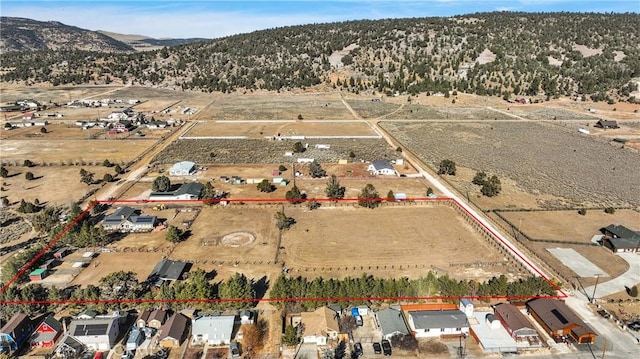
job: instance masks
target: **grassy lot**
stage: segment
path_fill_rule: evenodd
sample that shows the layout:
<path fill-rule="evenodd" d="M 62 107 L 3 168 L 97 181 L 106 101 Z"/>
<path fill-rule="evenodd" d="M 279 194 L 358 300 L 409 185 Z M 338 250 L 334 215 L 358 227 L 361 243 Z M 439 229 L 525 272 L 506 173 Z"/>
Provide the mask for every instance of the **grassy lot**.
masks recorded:
<path fill-rule="evenodd" d="M 444 270 L 453 276 L 468 279 L 474 278 L 482 280 L 508 271 L 506 267 L 498 266 L 476 267 L 474 261 L 504 261 L 504 257 L 498 253 L 451 208 L 443 205 L 421 206 L 384 207 L 373 210 L 350 206 L 340 207 L 323 207 L 315 212 L 302 208 L 286 210 L 287 215 L 295 218 L 297 223 L 283 235 L 281 257 L 288 267 L 304 276 L 314 276 L 324 274 L 331 276 L 359 275 L 364 272 L 391 277 L 404 275 L 418 277 L 435 268 Z M 465 263 L 464 266 L 450 267 L 451 263 Z M 455 252 L 455 256 L 442 254 Z"/>
<path fill-rule="evenodd" d="M 362 122 L 312 122 L 304 121 L 271 123 L 257 122 L 252 123 L 246 122 L 231 123 L 227 122 L 223 123 L 217 122 L 203 122 L 199 123 L 185 134 L 185 136 L 245 136 L 248 138 L 261 139 L 267 136 L 277 136 L 278 134 L 282 136 L 375 136 L 376 134 L 368 125 Z"/>
<path fill-rule="evenodd" d="M 92 140 L 77 140 L 73 141 L 63 140 L 47 140 L 45 136 L 43 139 L 21 140 L 5 140 L 0 143 L 0 152 L 2 152 L 2 162 L 16 162 L 20 163 L 26 159 L 38 164 L 46 163 L 53 165 L 76 163 L 101 163 L 106 159 L 114 163 L 125 163 L 132 160 L 146 149 L 156 142 L 152 139 Z"/>
<path fill-rule="evenodd" d="M 375 118 L 386 115 L 400 108 L 401 107 L 397 104 L 380 101 L 376 101 L 360 99 L 347 99 L 349 105 L 357 112 L 359 116 L 366 119 Z"/>
<path fill-rule="evenodd" d="M 255 93 L 250 95 L 233 94 L 216 97 L 213 105 L 207 108 L 205 113 L 200 114 L 202 119 L 228 120 L 296 120 L 300 114 L 306 120 L 354 120 L 352 115 L 340 100 L 338 94 L 324 93 L 292 94 L 259 94 Z"/>
<path fill-rule="evenodd" d="M 105 173 L 114 174 L 113 168 L 109 168 L 102 166 L 58 166 L 46 167 L 38 166 L 29 168 L 9 166 L 8 168 L 10 177 L 3 179 L 3 187 L 7 190 L 2 192 L 2 195 L 7 197 L 11 202 L 18 202 L 22 199 L 32 202 L 37 198 L 41 203 L 45 203 L 59 205 L 69 205 L 74 201 L 79 200 L 89 189 L 96 188 L 98 184 L 89 186 L 81 182 L 79 173 L 82 168 L 95 174 L 93 179 L 96 181 L 101 180 Z M 35 180 L 27 181 L 25 178 L 25 172 L 31 172 L 35 175 Z"/>

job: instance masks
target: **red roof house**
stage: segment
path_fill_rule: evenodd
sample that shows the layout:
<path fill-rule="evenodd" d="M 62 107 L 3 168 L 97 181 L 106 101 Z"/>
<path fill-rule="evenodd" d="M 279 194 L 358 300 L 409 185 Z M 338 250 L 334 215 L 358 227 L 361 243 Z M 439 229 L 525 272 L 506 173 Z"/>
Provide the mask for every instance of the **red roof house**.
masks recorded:
<path fill-rule="evenodd" d="M 31 346 L 52 347 L 55 343 L 58 338 L 62 333 L 62 324 L 51 315 L 49 315 L 39 325 L 34 333 L 31 338 Z"/>

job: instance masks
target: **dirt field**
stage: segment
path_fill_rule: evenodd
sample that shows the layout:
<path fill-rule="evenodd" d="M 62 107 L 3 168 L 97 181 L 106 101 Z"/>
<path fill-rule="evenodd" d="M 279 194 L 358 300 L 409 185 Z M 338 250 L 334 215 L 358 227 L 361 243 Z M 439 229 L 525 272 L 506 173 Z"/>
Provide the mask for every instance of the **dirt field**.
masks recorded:
<path fill-rule="evenodd" d="M 82 168 L 90 172 L 95 173 L 94 180 L 101 180 L 105 173 L 109 173 L 114 174 L 113 168 L 109 168 L 102 166 L 58 166 L 46 167 L 38 166 L 29 168 L 9 166 L 8 168 L 10 177 L 2 179 L 3 187 L 7 190 L 2 192 L 2 196 L 7 196 L 11 202 L 18 202 L 22 199 L 33 202 L 36 198 L 42 203 L 61 205 L 70 205 L 73 201 L 77 201 L 90 189 L 98 187 L 98 184 L 89 186 L 81 182 L 79 173 Z M 27 171 L 32 172 L 36 179 L 28 181 L 24 178 Z"/>
<path fill-rule="evenodd" d="M 130 161 L 156 142 L 152 139 L 118 140 L 80 140 L 76 141 L 58 140 L 49 140 L 45 137 L 41 140 L 5 140 L 0 143 L 0 150 L 3 162 L 14 161 L 21 162 L 27 158 L 37 164 L 45 163 L 55 165 L 62 163 L 99 162 L 109 159 L 113 163 L 124 163 Z"/>
<path fill-rule="evenodd" d="M 640 299 L 629 296 L 626 291 L 622 291 L 600 299 L 599 301 L 602 306 L 618 318 L 624 320 L 640 320 Z"/>
<path fill-rule="evenodd" d="M 601 234 L 600 229 L 610 224 L 620 224 L 625 225 L 635 230 L 640 224 L 640 213 L 632 210 L 618 210 L 613 214 L 607 214 L 600 210 L 588 210 L 585 216 L 580 215 L 575 211 L 518 212 L 502 212 L 501 214 L 505 217 L 512 223 L 517 226 L 529 236 L 536 239 L 548 239 L 562 241 L 568 241 L 588 243 L 594 235 Z"/>
<path fill-rule="evenodd" d="M 413 278 L 425 275 L 429 270 L 442 269 L 457 278 L 484 280 L 509 271 L 506 266 L 478 267 L 473 262 L 500 262 L 506 259 L 493 250 L 485 240 L 457 215 L 454 209 L 444 205 L 384 207 L 373 210 L 351 207 L 326 207 L 312 212 L 302 208 L 286 210 L 287 215 L 295 218 L 297 223 L 283 235 L 280 257 L 295 274 L 306 276 L 356 276 L 366 272 L 379 276 L 396 278 L 405 275 Z M 450 263 L 466 265 L 452 267 Z"/>
<path fill-rule="evenodd" d="M 81 99 L 97 97 L 102 99 L 101 94 L 109 93 L 119 88 L 119 86 L 74 86 L 46 87 L 42 86 L 34 87 L 22 87 L 10 86 L 6 84 L 2 84 L 0 88 L 2 91 L 2 102 L 14 102 L 21 99 L 33 99 L 47 105 L 50 102 L 54 103 L 65 104 L 74 99 Z"/>
<path fill-rule="evenodd" d="M 286 122 L 282 121 L 277 123 L 273 122 L 256 122 L 252 123 L 248 122 L 229 123 L 215 122 L 200 122 L 187 133 L 184 135 L 189 137 L 208 136 L 245 136 L 248 138 L 261 139 L 267 136 L 277 136 L 278 134 L 282 136 L 374 136 L 378 135 L 365 123 L 352 121 L 330 122 L 314 122 L 304 121 Z"/>
<path fill-rule="evenodd" d="M 308 120 L 353 120 L 353 116 L 340 100 L 338 93 L 272 94 L 252 93 L 254 94 L 232 94 L 215 96 L 215 102 L 202 113 L 200 119 L 229 120 L 296 120 L 299 114 Z"/>

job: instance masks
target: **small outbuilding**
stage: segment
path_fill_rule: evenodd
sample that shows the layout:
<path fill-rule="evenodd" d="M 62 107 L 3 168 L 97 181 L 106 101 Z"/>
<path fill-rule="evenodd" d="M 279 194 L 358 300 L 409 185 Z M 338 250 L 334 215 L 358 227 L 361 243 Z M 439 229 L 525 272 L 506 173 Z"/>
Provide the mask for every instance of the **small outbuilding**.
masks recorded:
<path fill-rule="evenodd" d="M 607 120 L 599 119 L 594 126 L 597 127 L 604 129 L 615 129 L 619 128 L 617 121 L 613 120 Z"/>
<path fill-rule="evenodd" d="M 29 273 L 29 278 L 31 282 L 39 281 L 45 278 L 47 273 L 46 269 L 40 268 L 38 268 Z"/>

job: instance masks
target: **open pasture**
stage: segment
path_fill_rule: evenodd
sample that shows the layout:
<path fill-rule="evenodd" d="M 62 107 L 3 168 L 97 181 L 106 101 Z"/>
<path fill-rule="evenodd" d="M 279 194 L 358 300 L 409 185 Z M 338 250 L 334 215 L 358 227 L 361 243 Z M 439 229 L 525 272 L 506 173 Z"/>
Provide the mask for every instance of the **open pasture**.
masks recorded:
<path fill-rule="evenodd" d="M 359 97 L 356 98 L 348 98 L 347 101 L 354 111 L 361 117 L 365 119 L 371 119 L 376 118 L 387 115 L 401 108 L 398 104 L 386 102 L 381 99 L 373 98 L 366 100 Z"/>
<path fill-rule="evenodd" d="M 71 203 L 78 200 L 91 189 L 96 188 L 98 184 L 88 186 L 80 181 L 80 176 L 79 172 L 83 168 L 88 171 L 94 173 L 94 180 L 101 180 L 106 172 L 115 176 L 114 169 L 101 166 L 37 166 L 29 168 L 20 166 L 8 166 L 9 177 L 2 179 L 4 190 L 1 195 L 6 196 L 10 202 L 18 202 L 22 199 L 33 203 L 37 199 L 42 203 L 46 203 L 50 205 L 71 205 Z M 25 179 L 26 172 L 32 172 L 36 178 L 29 181 Z"/>
<path fill-rule="evenodd" d="M 506 258 L 500 254 L 449 206 L 435 204 L 383 207 L 372 210 L 358 207 L 322 207 L 314 212 L 302 207 L 286 210 L 287 215 L 296 219 L 296 223 L 290 230 L 283 233 L 280 257 L 291 270 L 304 272 L 308 269 L 313 269 L 307 275 L 314 276 L 317 269 L 331 273 L 333 267 L 333 276 L 342 275 L 340 268 L 355 268 L 355 275 L 365 272 L 383 275 L 407 275 L 414 278 L 425 275 L 431 270 L 446 272 L 455 277 L 484 280 L 509 271 L 509 267 L 500 265 L 488 266 L 475 266 L 476 261 L 499 263 L 505 262 Z"/>
<path fill-rule="evenodd" d="M 120 87 L 118 86 L 67 86 L 47 87 L 43 86 L 39 87 L 33 86 L 26 87 L 2 86 L 2 103 L 13 102 L 23 99 L 33 99 L 43 104 L 56 103 L 61 104 L 65 104 L 70 101 L 75 99 L 98 98 L 96 99 L 108 98 L 112 98 L 112 95 L 107 95 Z"/>
<path fill-rule="evenodd" d="M 531 238 L 564 241 L 590 243 L 591 238 L 595 235 L 601 234 L 600 229 L 610 224 L 615 224 L 624 225 L 636 230 L 640 223 L 640 213 L 632 210 L 616 210 L 614 214 L 607 214 L 602 210 L 588 210 L 584 216 L 577 213 L 577 211 L 572 210 L 570 211 L 543 211 L 521 212 L 501 212 L 501 215 L 518 227 Z"/>
<path fill-rule="evenodd" d="M 296 120 L 300 114 L 305 120 L 354 120 L 353 116 L 340 100 L 337 94 L 289 94 L 285 95 L 271 94 L 257 94 L 245 95 L 233 94 L 216 97 L 214 102 L 200 115 L 199 119 L 228 120 Z"/>
<path fill-rule="evenodd" d="M 374 136 L 378 135 L 364 122 L 348 121 L 333 122 L 324 121 L 317 121 L 311 122 L 304 120 L 302 121 L 256 122 L 249 121 L 237 122 L 200 122 L 192 128 L 184 135 L 187 137 L 244 136 L 248 138 L 261 139 L 267 136 L 328 136 Z"/>
<path fill-rule="evenodd" d="M 17 128 L 7 131 L 0 131 L 0 140 L 78 140 L 83 140 L 97 138 L 103 138 L 105 135 L 105 129 L 95 127 L 84 130 L 80 127 L 70 123 L 68 124 L 57 124 L 59 123 L 42 126 L 37 126 Z M 42 127 L 46 128 L 47 133 L 42 133 L 41 131 Z"/>
<path fill-rule="evenodd" d="M 28 159 L 37 164 L 45 163 L 54 165 L 64 163 L 97 162 L 101 163 L 105 158 L 114 163 L 124 163 L 132 160 L 147 148 L 154 144 L 153 140 L 138 139 L 130 140 L 126 139 L 120 140 L 79 140 L 75 141 L 59 140 L 47 140 L 45 136 L 43 139 L 25 140 L 5 140 L 0 143 L 0 150 L 3 162 L 12 161 L 21 161 Z"/>
<path fill-rule="evenodd" d="M 631 204 L 640 206 L 640 195 L 637 189 L 636 177 L 632 175 L 640 166 L 640 155 L 630 150 L 623 150 L 605 141 L 584 136 L 571 128 L 551 123 L 517 122 L 488 122 L 449 123 L 384 122 L 380 124 L 401 142 L 434 168 L 442 159 L 451 159 L 458 165 L 476 170 L 480 170 L 513 180 L 521 188 L 531 193 L 540 193 L 569 198 L 576 202 L 602 206 Z M 509 161 L 499 160 L 508 155 Z"/>

